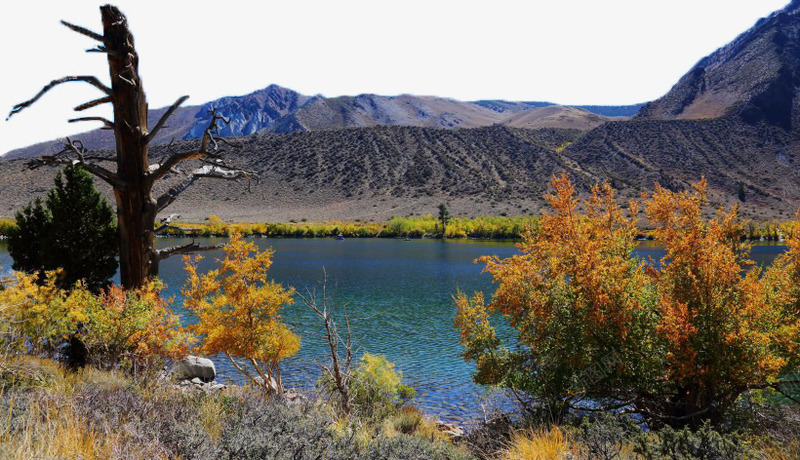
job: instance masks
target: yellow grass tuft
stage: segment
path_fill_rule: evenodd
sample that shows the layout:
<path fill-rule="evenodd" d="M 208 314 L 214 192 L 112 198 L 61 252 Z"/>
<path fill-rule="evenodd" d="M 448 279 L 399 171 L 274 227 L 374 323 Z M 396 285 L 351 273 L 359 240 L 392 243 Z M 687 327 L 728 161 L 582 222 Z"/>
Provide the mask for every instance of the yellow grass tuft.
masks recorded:
<path fill-rule="evenodd" d="M 0 459 L 37 459 L 41 458 L 78 459 L 89 460 L 110 458 L 113 446 L 109 439 L 98 433 L 83 419 L 77 416 L 69 405 L 59 406 L 51 400 L 43 402 L 30 402 L 24 415 L 16 420 L 17 428 L 11 431 L 11 419 L 13 403 L 7 413 L 0 415 Z"/>
<path fill-rule="evenodd" d="M 221 439 L 227 414 L 223 403 L 219 397 L 207 396 L 201 399 L 199 410 L 199 422 L 206 434 L 215 442 Z"/>
<path fill-rule="evenodd" d="M 420 409 L 414 406 L 407 406 L 400 409 L 397 413 L 390 416 L 384 421 L 381 428 L 384 436 L 391 437 L 403 434 L 421 438 L 433 442 L 449 442 L 449 437 L 444 433 L 440 431 L 434 422 L 424 415 Z"/>
<path fill-rule="evenodd" d="M 502 452 L 502 458 L 508 460 L 552 460 L 565 458 L 571 452 L 568 435 L 559 428 L 554 426 L 548 429 L 533 429 L 518 431 L 513 435 L 510 446 Z"/>

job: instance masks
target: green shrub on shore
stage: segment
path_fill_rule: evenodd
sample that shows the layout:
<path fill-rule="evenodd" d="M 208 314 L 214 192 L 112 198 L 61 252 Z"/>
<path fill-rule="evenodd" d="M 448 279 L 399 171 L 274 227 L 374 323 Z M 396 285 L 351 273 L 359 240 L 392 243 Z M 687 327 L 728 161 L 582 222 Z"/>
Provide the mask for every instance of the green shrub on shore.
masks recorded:
<path fill-rule="evenodd" d="M 17 228 L 14 219 L 0 218 L 0 237 L 4 237 L 6 238 L 10 236 L 11 232 Z"/>
<path fill-rule="evenodd" d="M 364 352 L 359 364 L 355 369 L 350 380 L 350 388 L 351 402 L 356 408 L 360 416 L 380 421 L 397 412 L 403 404 L 415 396 L 415 391 L 402 383 L 402 373 L 395 370 L 395 365 L 387 360 L 384 355 L 376 355 Z M 333 384 L 323 379 L 323 386 Z"/>

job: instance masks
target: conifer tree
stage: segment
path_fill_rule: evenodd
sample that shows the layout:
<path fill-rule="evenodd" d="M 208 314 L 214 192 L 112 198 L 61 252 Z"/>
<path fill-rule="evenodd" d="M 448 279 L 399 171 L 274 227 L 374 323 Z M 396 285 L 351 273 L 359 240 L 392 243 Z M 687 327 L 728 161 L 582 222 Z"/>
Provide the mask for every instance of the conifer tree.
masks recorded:
<path fill-rule="evenodd" d="M 71 288 L 80 279 L 94 292 L 107 285 L 117 269 L 118 240 L 114 213 L 109 204 L 95 188 L 90 174 L 81 167 L 68 166 L 61 172 L 57 173 L 54 188 L 49 191 L 44 203 L 38 198 L 16 213 L 17 229 L 11 235 L 9 241 L 9 251 L 14 261 L 13 269 L 44 275 L 45 270 L 63 269 L 58 285 L 64 288 Z"/>

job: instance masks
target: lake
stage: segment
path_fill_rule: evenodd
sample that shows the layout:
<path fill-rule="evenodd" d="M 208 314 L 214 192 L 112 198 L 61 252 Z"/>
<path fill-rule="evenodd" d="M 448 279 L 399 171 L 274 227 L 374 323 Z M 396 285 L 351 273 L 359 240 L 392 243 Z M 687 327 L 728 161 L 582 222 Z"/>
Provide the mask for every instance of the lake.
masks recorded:
<path fill-rule="evenodd" d="M 272 247 L 275 251 L 270 277 L 286 286 L 293 286 L 300 292 L 315 288 L 319 290 L 324 268 L 328 276 L 328 292 L 341 314 L 345 305 L 350 319 L 354 343 L 360 351 L 383 354 L 404 374 L 406 382 L 417 390 L 417 403 L 426 413 L 453 421 L 466 421 L 482 414 L 481 403 L 487 391 L 470 381 L 474 366 L 458 356 L 461 348 L 453 322 L 455 311 L 452 297 L 458 288 L 468 293 L 478 290 L 492 291 L 491 276 L 481 272 L 483 266 L 472 262 L 482 255 L 508 256 L 517 252 L 514 243 L 479 240 L 450 240 L 348 239 L 341 241 L 330 239 L 254 239 L 260 248 Z M 300 302 L 284 309 L 283 318 L 302 339 L 300 352 L 283 366 L 284 383 L 288 387 L 311 388 L 320 375 L 319 364 L 326 362 L 322 322 Z M 185 280 L 181 256 L 162 261 L 160 272 L 168 286 L 167 295 L 175 296 L 174 309 L 186 323 L 193 319 L 181 307 L 180 288 Z M 770 262 L 786 248 L 778 244 L 757 244 L 750 255 L 760 266 Z M 238 381 L 238 376 L 224 358 L 214 357 L 221 381 Z M 637 250 L 638 256 L 656 260 L 663 255 L 663 248 L 646 241 Z M 206 252 L 200 267 L 203 272 L 213 266 L 222 251 Z M 0 266 L 7 268 L 12 264 L 4 242 L 0 241 Z M 188 240 L 158 239 L 158 247 L 184 243 Z M 204 244 L 215 244 L 220 239 L 202 239 Z"/>

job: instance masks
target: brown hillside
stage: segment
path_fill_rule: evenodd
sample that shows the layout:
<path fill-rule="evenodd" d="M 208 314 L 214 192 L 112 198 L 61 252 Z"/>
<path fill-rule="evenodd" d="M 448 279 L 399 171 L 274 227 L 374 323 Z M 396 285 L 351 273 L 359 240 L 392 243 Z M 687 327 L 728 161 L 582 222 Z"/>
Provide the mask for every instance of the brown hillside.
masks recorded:
<path fill-rule="evenodd" d="M 514 114 L 503 120 L 502 124 L 513 127 L 530 129 L 549 128 L 575 129 L 582 131 L 588 131 L 610 120 L 609 118 L 598 115 L 582 109 L 572 107 L 560 106 L 548 106 L 539 108 L 531 108 Z"/>
<path fill-rule="evenodd" d="M 200 220 L 213 213 L 228 219 L 247 221 L 325 220 L 332 219 L 384 221 L 394 216 L 432 214 L 440 202 L 448 202 L 454 215 L 467 216 L 508 214 L 515 215 L 537 212 L 551 176 L 563 172 L 571 174 L 584 191 L 596 180 L 568 159 L 555 152 L 555 148 L 577 138 L 580 132 L 572 130 L 526 130 L 498 126 L 449 130 L 412 127 L 380 127 L 283 134 L 263 134 L 238 139 L 239 147 L 228 149 L 227 156 L 233 164 L 256 171 L 262 180 L 248 193 L 245 186 L 221 181 L 201 181 L 182 195 L 166 212 L 182 214 L 184 218 Z M 4 191 L 0 207 L 0 216 L 11 217 L 13 212 L 33 197 L 44 193 L 52 184 L 53 169 L 25 171 L 23 160 L 0 162 L 0 187 Z M 193 141 L 181 141 L 174 148 L 190 147 Z M 162 146 L 153 149 L 154 158 L 165 151 Z"/>

